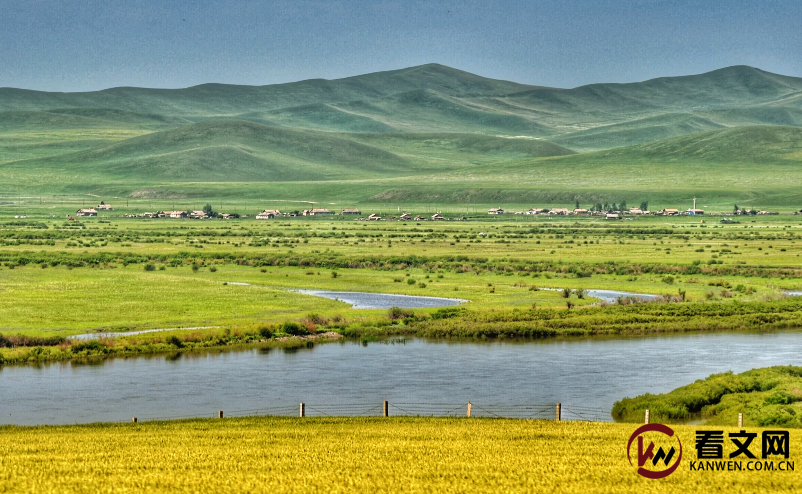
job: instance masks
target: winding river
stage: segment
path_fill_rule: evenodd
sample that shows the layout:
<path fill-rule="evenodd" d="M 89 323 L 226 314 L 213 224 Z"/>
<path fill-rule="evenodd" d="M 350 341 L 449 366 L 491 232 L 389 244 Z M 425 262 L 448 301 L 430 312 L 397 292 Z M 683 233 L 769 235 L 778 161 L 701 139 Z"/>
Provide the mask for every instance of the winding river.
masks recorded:
<path fill-rule="evenodd" d="M 325 344 L 301 350 L 244 351 L 114 359 L 90 363 L 72 362 L 0 367 L 0 424 L 63 424 L 99 421 L 128 421 L 133 415 L 143 419 L 199 416 L 212 417 L 216 412 L 265 413 L 282 406 L 291 414 L 301 401 L 307 403 L 311 414 L 336 404 L 378 404 L 387 399 L 392 404 L 440 404 L 425 413 L 444 413 L 449 407 L 461 409 L 469 400 L 477 406 L 563 403 L 567 418 L 583 418 L 570 413 L 591 411 L 595 420 L 610 420 L 609 411 L 614 401 L 625 396 L 665 392 L 714 373 L 774 365 L 802 364 L 802 332 L 779 332 L 762 334 L 748 333 L 686 334 L 654 337 L 557 339 L 520 343 L 509 342 L 471 343 L 416 340 L 368 343 L 348 342 Z M 363 409 L 345 407 L 337 414 L 362 413 Z"/>

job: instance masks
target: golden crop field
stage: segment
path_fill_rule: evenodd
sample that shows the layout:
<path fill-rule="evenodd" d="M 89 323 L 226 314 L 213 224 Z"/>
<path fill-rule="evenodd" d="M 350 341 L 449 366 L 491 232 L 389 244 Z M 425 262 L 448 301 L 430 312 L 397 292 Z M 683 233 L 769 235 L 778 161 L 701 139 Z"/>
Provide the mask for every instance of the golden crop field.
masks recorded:
<path fill-rule="evenodd" d="M 626 459 L 626 444 L 636 425 L 624 424 L 501 419 L 427 418 L 291 418 L 261 417 L 122 424 L 46 427 L 0 427 L 0 492 L 44 493 L 95 492 L 239 492 L 302 493 L 387 492 L 514 492 L 583 493 L 724 492 L 729 493 L 794 492 L 799 484 L 799 472 L 690 472 L 687 459 L 695 459 L 694 441 L 696 426 L 675 426 L 684 448 L 681 468 L 664 480 L 648 480 L 640 477 Z M 802 431 L 791 431 L 791 461 L 795 460 Z"/>

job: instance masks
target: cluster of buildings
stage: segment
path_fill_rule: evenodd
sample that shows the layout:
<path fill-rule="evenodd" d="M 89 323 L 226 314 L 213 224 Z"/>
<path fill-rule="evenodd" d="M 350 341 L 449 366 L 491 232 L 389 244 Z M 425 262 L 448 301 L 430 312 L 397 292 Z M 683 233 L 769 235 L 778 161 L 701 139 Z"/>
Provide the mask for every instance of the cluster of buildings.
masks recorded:
<path fill-rule="evenodd" d="M 619 219 L 625 216 L 637 216 L 641 215 L 654 216 L 680 216 L 685 215 L 696 216 L 705 215 L 705 211 L 697 208 L 691 208 L 684 211 L 679 209 L 665 208 L 658 211 L 651 211 L 633 207 L 625 210 L 596 211 L 579 208 L 572 209 L 562 208 L 532 208 L 527 211 L 517 211 L 512 214 L 521 215 L 535 215 L 558 216 L 578 215 L 595 216 L 600 216 L 609 219 Z M 748 210 L 734 214 L 755 214 L 764 215 L 779 214 L 766 211 L 757 211 Z M 501 208 L 492 208 L 488 210 L 488 214 L 493 215 L 502 215 L 506 212 Z M 711 213 L 714 215 L 720 215 L 725 213 Z"/>
<path fill-rule="evenodd" d="M 534 215 L 557 216 L 581 215 L 586 216 L 601 216 L 610 219 L 618 219 L 626 215 L 652 215 L 673 216 L 683 214 L 690 214 L 703 215 L 705 211 L 698 209 L 690 209 L 686 212 L 682 213 L 676 209 L 664 209 L 658 212 L 645 211 L 639 208 L 631 208 L 624 210 L 596 211 L 580 208 L 571 209 L 565 208 L 531 208 L 527 211 L 516 211 L 512 214 L 521 215 Z M 503 208 L 492 208 L 488 210 L 488 214 L 493 215 L 501 215 L 506 214 Z"/>
<path fill-rule="evenodd" d="M 210 218 L 203 210 L 183 211 L 176 210 L 174 211 L 168 211 L 146 212 L 139 214 L 126 215 L 126 217 L 155 218 L 190 219 L 206 219 Z M 238 215 L 225 213 L 221 213 L 216 216 L 222 219 L 233 219 L 239 217 Z"/>
<path fill-rule="evenodd" d="M 341 209 L 339 215 L 346 216 L 357 216 L 357 221 L 382 221 L 387 220 L 410 221 L 435 221 L 446 220 L 441 214 L 437 213 L 429 217 L 413 216 L 408 213 L 404 213 L 397 217 L 393 216 L 386 218 L 374 213 L 364 217 L 359 209 L 353 208 Z M 310 216 L 325 216 L 338 214 L 327 209 L 319 208 L 315 208 L 298 213 L 294 212 L 290 213 L 283 213 L 279 210 L 265 210 L 256 215 L 255 219 L 264 220 L 273 219 L 279 217 Z"/>
<path fill-rule="evenodd" d="M 623 210 L 599 211 L 580 208 L 571 209 L 565 208 L 531 208 L 527 211 L 516 211 L 511 214 L 522 215 L 567 216 L 572 215 L 600 216 L 606 219 L 622 219 L 626 216 L 636 216 L 643 215 L 658 216 L 705 215 L 705 210 L 696 208 L 694 202 L 694 207 L 684 211 L 677 209 L 667 208 L 654 212 L 634 207 Z M 273 219 L 279 217 L 312 216 L 325 216 L 338 214 L 344 216 L 357 216 L 356 220 L 367 221 L 396 220 L 401 221 L 435 221 L 446 220 L 441 214 L 437 213 L 430 217 L 414 216 L 408 213 L 404 213 L 397 217 L 393 216 L 384 219 L 376 213 L 365 217 L 358 208 L 344 208 L 339 213 L 323 208 L 314 208 L 305 210 L 283 213 L 277 209 L 265 209 L 254 217 L 259 220 Z M 206 219 L 210 217 L 203 210 L 189 211 L 177 211 L 168 211 L 147 212 L 139 214 L 126 215 L 126 217 Z M 112 205 L 102 203 L 94 208 L 78 209 L 75 216 L 82 217 L 98 216 L 98 211 L 113 211 Z M 738 208 L 732 213 L 710 213 L 714 215 L 732 214 L 737 215 L 774 215 L 779 214 L 762 210 L 742 209 Z M 510 214 L 501 207 L 488 209 L 488 215 L 499 215 Z M 223 219 L 239 218 L 236 214 L 221 213 L 216 216 Z"/>
<path fill-rule="evenodd" d="M 408 213 L 404 213 L 399 216 L 391 216 L 387 218 L 383 218 L 376 214 L 372 214 L 367 217 L 360 217 L 356 219 L 359 221 L 383 221 L 387 220 L 392 221 L 445 221 L 446 219 L 439 213 L 434 213 L 431 217 L 413 216 Z"/>
<path fill-rule="evenodd" d="M 94 208 L 83 208 L 76 211 L 76 216 L 82 217 L 86 217 L 97 216 L 99 211 L 109 211 L 113 210 L 112 206 L 103 202 L 102 201 L 99 205 Z"/>
<path fill-rule="evenodd" d="M 299 213 L 295 212 L 282 213 L 280 210 L 274 209 L 272 210 L 266 209 L 256 215 L 256 219 L 272 219 L 278 217 L 312 216 L 322 216 L 333 215 L 336 213 L 324 208 L 314 208 L 305 210 Z M 357 209 L 344 209 L 341 214 L 345 215 L 350 214 L 361 214 Z"/>

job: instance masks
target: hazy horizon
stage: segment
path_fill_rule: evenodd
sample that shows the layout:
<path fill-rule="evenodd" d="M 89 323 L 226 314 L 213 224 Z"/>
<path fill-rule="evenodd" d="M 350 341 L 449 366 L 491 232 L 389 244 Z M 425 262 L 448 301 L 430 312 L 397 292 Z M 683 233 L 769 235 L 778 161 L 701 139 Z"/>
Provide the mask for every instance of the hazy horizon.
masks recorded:
<path fill-rule="evenodd" d="M 552 0 L 454 1 L 444 0 L 395 2 L 356 0 L 241 1 L 225 0 L 200 0 L 191 4 L 137 0 L 123 4 L 107 0 L 41 0 L 26 2 L 0 0 L 4 11 L 0 21 L 0 87 L 63 92 L 91 91 L 117 87 L 181 88 L 210 83 L 263 86 L 312 79 L 334 79 L 436 63 L 490 78 L 549 87 L 570 88 L 599 82 L 622 83 L 702 73 L 734 65 L 749 65 L 773 73 L 802 77 L 802 30 L 798 30 L 799 4 L 790 0 L 735 0 L 721 4 L 690 0 L 579 0 L 568 3 Z"/>

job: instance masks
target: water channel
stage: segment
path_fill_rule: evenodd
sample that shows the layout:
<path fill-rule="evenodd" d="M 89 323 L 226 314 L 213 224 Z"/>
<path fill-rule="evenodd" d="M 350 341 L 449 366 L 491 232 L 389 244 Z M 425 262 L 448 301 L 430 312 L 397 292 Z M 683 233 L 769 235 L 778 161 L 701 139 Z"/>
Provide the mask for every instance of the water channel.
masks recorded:
<path fill-rule="evenodd" d="M 592 418 L 609 420 L 609 410 L 616 399 L 648 392 L 661 393 L 728 369 L 738 373 L 755 367 L 802 364 L 802 332 L 780 332 L 763 334 L 747 333 L 688 334 L 631 338 L 585 338 L 514 342 L 473 343 L 412 340 L 362 345 L 357 342 L 330 343 L 296 351 L 260 350 L 115 359 L 92 363 L 72 362 L 0 367 L 0 424 L 61 424 L 128 420 L 134 415 L 142 419 L 193 416 L 212 417 L 218 410 L 266 412 L 268 408 L 284 406 L 291 410 L 305 401 L 312 410 L 319 405 L 381 403 L 426 403 L 495 405 L 563 403 L 564 408 L 591 407 L 605 412 Z"/>

